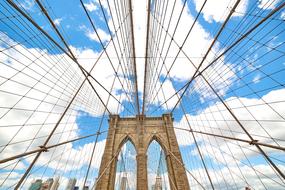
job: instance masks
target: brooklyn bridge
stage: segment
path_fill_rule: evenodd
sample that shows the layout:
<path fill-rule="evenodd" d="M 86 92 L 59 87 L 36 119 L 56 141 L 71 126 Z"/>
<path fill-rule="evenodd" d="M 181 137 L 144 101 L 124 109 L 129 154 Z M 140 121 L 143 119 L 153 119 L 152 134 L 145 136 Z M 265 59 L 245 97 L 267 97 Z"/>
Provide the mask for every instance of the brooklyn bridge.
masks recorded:
<path fill-rule="evenodd" d="M 284 0 L 59 0 L 0 0 L 0 189 L 59 190 L 170 190 L 206 189 L 277 189 L 285 189 L 285 7 Z"/>

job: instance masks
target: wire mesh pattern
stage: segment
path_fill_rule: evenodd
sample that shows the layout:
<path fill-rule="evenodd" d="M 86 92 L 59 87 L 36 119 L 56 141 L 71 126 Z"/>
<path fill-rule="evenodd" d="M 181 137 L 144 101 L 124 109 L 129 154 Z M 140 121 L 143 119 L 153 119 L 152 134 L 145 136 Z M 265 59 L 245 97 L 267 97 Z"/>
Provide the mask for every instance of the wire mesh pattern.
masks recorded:
<path fill-rule="evenodd" d="M 285 44 L 285 2 L 278 0 L 251 1 L 247 0 L 232 0 L 221 3 L 213 0 L 149 0 L 145 1 L 131 0 L 99 0 L 89 1 L 81 0 L 68 2 L 65 8 L 50 0 L 5 0 L 0 2 L 0 189 L 27 189 L 38 184 L 46 185 L 51 181 L 55 189 L 76 188 L 93 188 L 100 179 L 98 174 L 108 131 L 108 119 L 110 114 L 117 114 L 121 117 L 132 117 L 136 115 L 156 116 L 167 112 L 172 113 L 176 135 L 191 189 L 283 189 L 285 185 L 285 135 L 284 131 L 285 123 Z M 135 189 L 136 179 L 135 168 L 135 153 L 130 142 L 126 142 L 118 156 L 116 179 L 116 189 Z M 170 189 L 171 180 L 167 174 L 163 149 L 155 147 L 149 149 L 159 155 L 159 159 L 153 158 L 149 162 L 157 163 L 147 181 L 162 180 L 162 189 Z M 71 33 L 70 24 L 62 25 L 63 19 L 79 25 Z M 57 16 L 62 14 L 61 9 L 69 14 L 70 18 Z M 149 188 L 156 188 L 156 183 L 149 184 Z M 218 11 L 214 6 L 220 6 Z"/>

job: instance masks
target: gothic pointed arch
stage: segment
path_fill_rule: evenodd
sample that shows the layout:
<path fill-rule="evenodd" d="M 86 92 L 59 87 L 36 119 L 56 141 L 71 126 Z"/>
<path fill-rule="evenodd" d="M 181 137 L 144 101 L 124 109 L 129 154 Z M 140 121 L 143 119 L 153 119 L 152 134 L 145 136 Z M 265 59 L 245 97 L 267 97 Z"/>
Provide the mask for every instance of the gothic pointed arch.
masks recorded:
<path fill-rule="evenodd" d="M 120 143 L 118 144 L 116 149 L 118 150 L 122 150 L 121 149 L 128 140 L 133 146 L 136 152 L 137 152 L 137 149 L 133 135 L 129 134 L 124 134 L 126 135 L 121 136 L 119 141 Z"/>
<path fill-rule="evenodd" d="M 134 144 L 129 136 L 126 136 L 121 143 L 118 150 L 120 150 L 120 151 L 117 157 L 116 164 L 115 186 L 114 189 L 125 190 L 135 190 L 136 188 L 136 183 L 137 179 L 136 174 L 137 176 L 137 172 L 136 167 L 137 169 L 136 154 L 137 156 L 136 150 Z"/>
<path fill-rule="evenodd" d="M 168 170 L 169 171 L 166 157 L 168 156 L 166 152 L 167 150 L 160 139 L 155 135 L 153 135 L 151 139 L 147 148 L 147 156 L 148 158 L 147 163 L 148 183 L 148 189 L 161 190 L 171 189 L 170 188 L 170 182 L 173 181 L 168 174 Z"/>
<path fill-rule="evenodd" d="M 147 151 L 150 145 L 153 141 L 155 141 L 162 147 L 166 154 L 167 152 L 168 146 L 166 142 L 161 135 L 157 134 L 154 134 L 150 135 L 146 141 L 147 142 L 146 147 L 146 151 Z"/>

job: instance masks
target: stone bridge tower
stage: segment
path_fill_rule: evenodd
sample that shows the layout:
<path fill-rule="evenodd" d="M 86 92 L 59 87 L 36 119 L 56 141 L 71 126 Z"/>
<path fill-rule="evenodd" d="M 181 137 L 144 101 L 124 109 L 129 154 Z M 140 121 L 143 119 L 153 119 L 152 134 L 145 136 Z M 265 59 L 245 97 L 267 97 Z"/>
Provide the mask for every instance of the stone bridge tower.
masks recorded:
<path fill-rule="evenodd" d="M 121 118 L 117 115 L 111 115 L 109 121 L 109 129 L 104 152 L 100 168 L 96 186 L 95 190 L 113 190 L 115 183 L 117 158 L 121 148 L 128 139 L 133 143 L 137 153 L 137 190 L 148 190 L 147 175 L 147 150 L 150 143 L 155 139 L 161 146 L 164 150 L 166 157 L 167 168 L 171 190 L 185 190 L 190 189 L 188 181 L 179 149 L 173 126 L 173 119 L 171 114 L 163 114 L 162 117 L 146 117 L 142 115 L 137 116 L 134 118 Z"/>

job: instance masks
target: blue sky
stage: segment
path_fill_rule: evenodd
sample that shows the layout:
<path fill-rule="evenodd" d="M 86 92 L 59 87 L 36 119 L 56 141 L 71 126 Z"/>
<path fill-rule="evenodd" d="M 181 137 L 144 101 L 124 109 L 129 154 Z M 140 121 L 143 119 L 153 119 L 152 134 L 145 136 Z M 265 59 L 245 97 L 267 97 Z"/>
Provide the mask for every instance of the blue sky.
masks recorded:
<path fill-rule="evenodd" d="M 284 22 L 285 16 L 284 8 L 255 30 L 208 69 L 203 71 L 208 64 L 223 52 L 243 34 L 257 23 L 282 2 L 280 1 L 271 1 L 267 4 L 267 0 L 255 1 L 243 0 L 230 20 L 225 27 L 200 70 L 209 81 L 221 97 L 241 120 L 250 118 L 254 124 L 244 123 L 250 130 L 251 134 L 263 135 L 261 141 L 275 143 L 264 138 L 267 130 L 275 138 L 282 138 L 282 134 L 277 133 L 285 126 L 282 122 L 274 128 L 262 120 L 279 119 L 284 119 L 282 99 L 285 81 L 284 72 L 285 60 L 284 56 L 285 48 Z M 42 2 L 56 25 L 78 58 L 79 63 L 88 70 L 98 57 L 102 48 L 79 1 L 60 0 L 62 1 L 49 0 Z M 195 130 L 213 130 L 202 127 L 206 124 L 216 126 L 210 121 L 208 112 L 220 108 L 224 110 L 219 100 L 199 75 L 190 85 L 182 100 L 182 104 L 186 111 L 186 116 L 179 104 L 173 115 L 177 126 L 188 129 L 184 119 L 189 116 L 191 125 Z M 220 1 L 216 3 L 211 0 L 205 6 L 183 50 L 197 66 L 229 12 L 235 1 Z M 157 78 L 161 82 L 166 80 L 161 90 L 157 94 L 156 99 L 152 99 L 159 88 L 159 84 L 152 89 L 154 94 L 150 94 L 146 115 L 155 116 L 171 111 L 177 100 L 176 95 L 169 100 L 166 108 L 165 104 L 159 107 L 166 99 L 170 97 L 190 79 L 195 70 L 184 54 L 180 52 L 178 58 L 166 79 L 167 72 L 164 67 Z M 138 58 L 144 56 L 145 50 L 146 2 L 136 0 L 134 4 L 134 26 L 137 61 L 139 101 L 142 107 L 144 67 L 144 59 Z M 77 108 L 76 116 L 74 120 L 78 128 L 76 132 L 78 136 L 82 136 L 97 132 L 98 126 L 102 125 L 101 131 L 106 131 L 108 127 L 108 116 L 104 117 L 101 125 L 103 110 L 97 100 L 89 104 L 84 104 L 82 109 Z M 23 20 L 19 22 L 17 30 L 11 28 L 13 20 L 1 19 L 0 26 L 1 30 L 8 38 L 26 48 L 45 52 L 49 55 L 59 55 L 63 53 L 57 48 L 48 51 L 45 45 L 41 44 L 27 38 L 35 39 L 43 34 L 27 32 L 25 28 L 27 24 Z M 111 36 L 115 36 L 113 26 L 111 26 L 111 35 L 104 20 L 100 5 L 97 1 L 83 1 L 91 16 L 104 45 L 108 43 Z M 181 45 L 192 22 L 200 9 L 202 1 L 188 1 L 174 38 L 177 43 Z M 118 106 L 117 101 L 111 98 L 108 107 L 112 112 L 122 116 L 133 116 L 135 111 L 128 99 L 132 91 L 123 92 L 120 81 L 116 80 L 112 92 L 116 98 L 121 100 L 126 109 Z M 62 46 L 64 46 L 43 14 L 39 11 L 39 7 L 29 0 L 20 0 L 19 5 L 34 19 L 36 23 Z M 91 73 L 105 88 L 110 89 L 115 74 L 105 54 Z M 183 156 L 188 155 L 193 156 L 193 160 L 199 160 L 195 147 L 188 134 L 177 133 Z M 212 169 L 224 168 L 223 164 L 218 163 L 215 156 L 207 154 L 207 140 L 216 146 L 220 145 L 212 139 L 206 139 L 198 135 L 198 142 L 204 150 L 207 164 L 212 165 Z M 178 47 L 173 42 L 164 64 L 168 70 L 178 51 Z M 249 159 L 253 164 L 260 165 L 267 163 L 261 156 L 248 151 Z M 172 35 L 179 11 L 182 6 L 182 1 L 177 1 L 175 12 L 169 31 Z M 6 3 L 0 3 L 1 18 L 15 13 Z M 73 149 L 78 150 L 94 142 L 94 137 L 80 142 L 72 143 Z M 106 49 L 116 68 L 118 64 L 113 45 Z M 225 122 L 220 125 L 223 130 L 232 125 L 236 131 L 241 131 L 235 123 Z M 265 149 L 269 154 L 281 160 L 284 159 L 284 154 Z M 102 88 L 97 85 L 99 94 L 106 103 L 108 95 Z M 202 168 L 201 164 L 194 166 L 186 159 L 186 165 L 193 170 Z M 105 1 L 103 8 L 111 24 L 111 18 Z M 243 156 L 236 150 L 237 157 L 246 163 L 248 158 Z M 98 137 L 98 142 L 103 142 L 106 137 L 106 132 Z M 219 117 L 223 116 L 225 121 L 232 120 L 230 116 L 218 113 Z M 171 43 L 164 31 L 162 39 L 167 38 L 166 46 Z M 25 39 L 19 35 L 21 30 L 26 31 Z M 123 73 L 119 70 L 119 77 L 124 80 Z M 263 104 L 259 107 L 249 107 L 258 103 Z M 160 65 L 162 61 L 158 58 L 156 63 Z M 160 52 L 164 56 L 167 48 Z M 99 171 L 94 168 L 94 175 Z M 1 48 L 6 47 L 2 41 Z M 160 42 L 157 46 L 161 48 L 162 44 Z M 283 162 L 275 162 L 283 166 Z M 71 67 L 77 67 L 74 63 Z M 127 109 L 134 111 L 130 113 Z M 51 174 L 54 169 L 50 169 Z"/>

